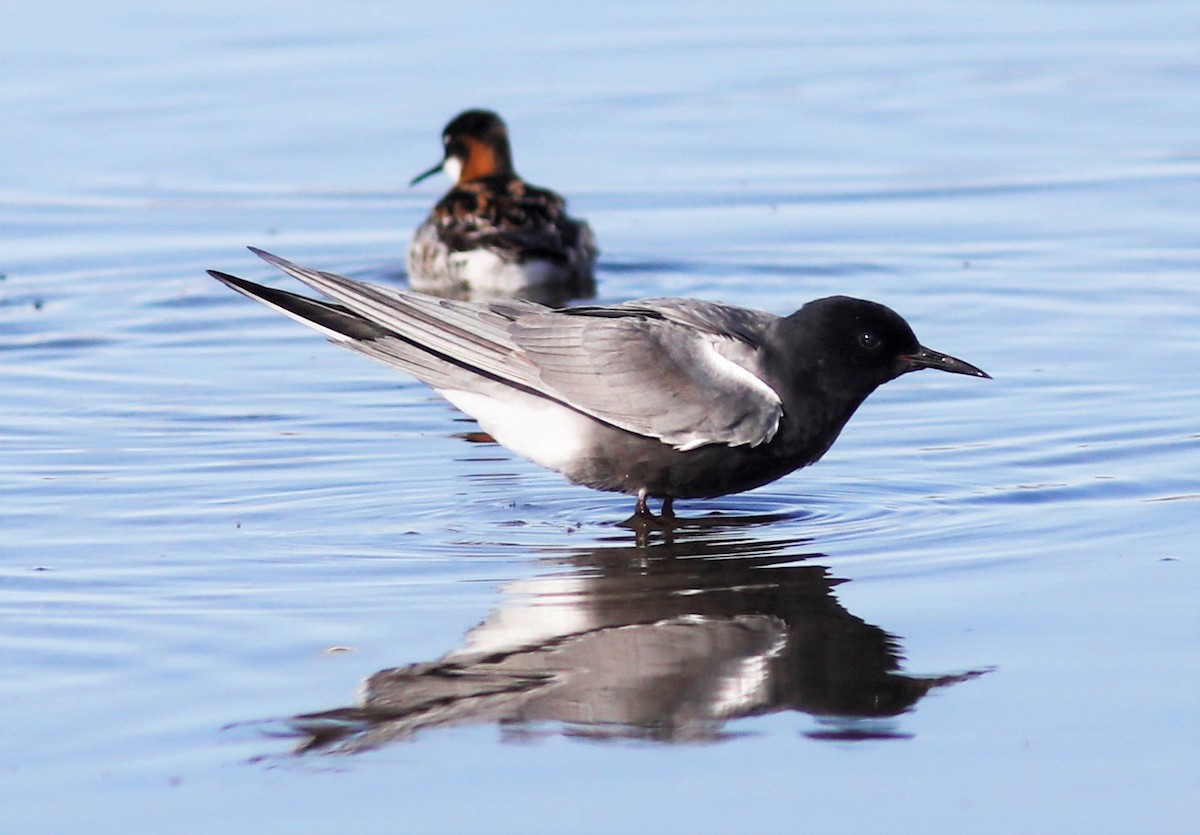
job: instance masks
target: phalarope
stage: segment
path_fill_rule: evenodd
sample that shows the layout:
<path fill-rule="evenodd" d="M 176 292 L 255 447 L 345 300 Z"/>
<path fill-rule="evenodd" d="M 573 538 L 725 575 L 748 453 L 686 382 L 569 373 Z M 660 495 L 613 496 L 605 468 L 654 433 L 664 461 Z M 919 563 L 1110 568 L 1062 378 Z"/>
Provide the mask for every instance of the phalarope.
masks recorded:
<path fill-rule="evenodd" d="M 501 445 L 582 485 L 637 496 L 636 516 L 649 516 L 648 497 L 663 498 L 663 515 L 671 516 L 673 499 L 714 497 L 762 486 L 822 458 L 861 403 L 879 386 L 911 371 L 928 368 L 980 377 L 989 375 L 966 362 L 922 347 L 904 319 L 882 304 L 840 296 L 818 299 L 783 318 L 761 311 L 689 299 L 655 299 L 611 305 L 553 309 L 526 300 L 458 301 L 376 286 L 301 267 L 259 250 L 258 256 L 333 300 L 333 304 L 262 286 L 213 270 L 210 274 L 236 290 L 323 333 L 333 341 L 413 375 L 477 421 Z"/>
<path fill-rule="evenodd" d="M 564 199 L 555 192 L 525 183 L 514 170 L 506 126 L 497 114 L 484 110 L 467 110 L 456 117 L 443 129 L 444 160 L 412 180 L 413 185 L 442 170 L 455 182 L 415 233 L 407 254 L 408 281 L 413 289 L 452 297 L 512 295 L 571 298 L 588 297 L 594 290 L 593 265 L 598 251 L 589 225 L 566 215 Z"/>

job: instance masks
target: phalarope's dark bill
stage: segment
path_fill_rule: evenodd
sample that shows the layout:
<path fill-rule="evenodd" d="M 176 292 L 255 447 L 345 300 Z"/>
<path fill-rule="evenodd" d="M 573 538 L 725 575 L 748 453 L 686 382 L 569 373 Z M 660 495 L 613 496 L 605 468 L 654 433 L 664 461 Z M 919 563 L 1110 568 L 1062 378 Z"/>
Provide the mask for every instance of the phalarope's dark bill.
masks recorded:
<path fill-rule="evenodd" d="M 452 119 L 443 132 L 444 160 L 412 180 L 414 184 L 439 171 L 445 171 L 455 183 L 415 233 L 407 255 L 408 280 L 412 289 L 458 298 L 508 295 L 561 300 L 584 297 L 594 293 L 593 265 L 598 251 L 589 225 L 566 215 L 564 199 L 553 191 L 528 185 L 514 171 L 506 126 L 497 114 L 482 110 L 469 110 Z"/>
<path fill-rule="evenodd" d="M 681 298 L 555 309 L 524 300 L 460 301 L 395 290 L 304 268 L 256 249 L 260 257 L 333 300 L 335 304 L 261 286 L 218 271 L 209 273 L 236 290 L 323 333 L 334 342 L 400 369 L 423 381 L 475 420 L 501 445 L 582 485 L 637 496 L 637 516 L 649 516 L 648 497 L 663 498 L 663 515 L 671 515 L 673 499 L 714 497 L 762 486 L 821 458 L 858 407 L 877 387 L 908 372 L 928 368 L 981 377 L 989 375 L 970 364 L 922 347 L 904 319 L 881 304 L 840 296 L 814 300 L 786 318 L 745 308 Z"/>

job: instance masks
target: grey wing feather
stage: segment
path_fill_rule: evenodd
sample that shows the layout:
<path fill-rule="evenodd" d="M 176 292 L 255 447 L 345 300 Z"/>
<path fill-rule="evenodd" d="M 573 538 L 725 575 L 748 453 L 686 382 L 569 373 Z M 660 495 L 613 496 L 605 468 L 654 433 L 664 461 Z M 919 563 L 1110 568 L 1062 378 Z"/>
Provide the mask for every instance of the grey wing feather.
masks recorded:
<path fill-rule="evenodd" d="M 576 408 L 626 430 L 657 438 L 682 450 L 715 443 L 756 446 L 770 440 L 777 431 L 783 407 L 779 396 L 763 379 L 761 356 L 752 339 L 773 317 L 753 311 L 684 300 L 655 300 L 601 309 L 582 309 L 519 317 L 512 326 L 513 339 L 539 372 L 543 389 Z M 648 315 L 612 315 L 621 311 L 643 310 Z M 733 331 L 744 338 L 728 336 Z"/>
<path fill-rule="evenodd" d="M 479 304 L 398 291 L 299 266 L 252 247 L 260 257 L 394 336 L 341 340 L 350 348 L 398 367 L 440 390 L 477 390 L 483 377 L 528 389 L 615 426 L 686 450 L 713 443 L 756 446 L 774 438 L 782 413 L 781 399 L 765 381 L 756 340 L 775 318 L 767 313 L 691 300 L 657 299 L 599 308 L 552 309 L 515 298 Z"/>
<path fill-rule="evenodd" d="M 471 387 L 472 377 L 482 372 L 495 378 L 530 388 L 537 386 L 537 370 L 523 361 L 507 330 L 515 317 L 533 311 L 545 311 L 543 306 L 513 298 L 482 305 L 399 291 L 347 279 L 338 275 L 306 268 L 252 247 L 255 254 L 309 286 L 335 300 L 372 323 L 400 335 L 347 344 L 354 349 L 404 369 L 436 388 Z"/>

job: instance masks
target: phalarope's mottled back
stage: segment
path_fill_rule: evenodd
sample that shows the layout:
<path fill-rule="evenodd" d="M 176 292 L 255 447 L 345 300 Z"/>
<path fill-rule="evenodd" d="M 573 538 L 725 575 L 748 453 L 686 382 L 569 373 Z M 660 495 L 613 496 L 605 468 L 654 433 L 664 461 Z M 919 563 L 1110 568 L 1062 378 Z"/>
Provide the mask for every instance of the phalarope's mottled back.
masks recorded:
<path fill-rule="evenodd" d="M 455 183 L 415 233 L 406 256 L 409 282 L 413 289 L 452 297 L 481 297 L 507 295 L 568 299 L 588 296 L 594 292 L 593 265 L 598 251 L 589 225 L 567 215 L 563 198 L 555 192 L 527 184 L 515 172 L 505 123 L 494 112 L 469 109 L 452 120 L 443 131 L 444 160 L 412 180 L 413 185 L 439 171 L 445 171 Z"/>
<path fill-rule="evenodd" d="M 458 301 L 380 287 L 299 266 L 255 249 L 260 257 L 337 302 L 325 302 L 265 287 L 213 270 L 210 274 L 238 291 L 321 332 L 333 341 L 415 376 L 472 417 L 503 446 L 584 486 L 637 495 L 637 515 L 648 516 L 647 497 L 663 498 L 663 515 L 671 515 L 673 499 L 714 497 L 762 486 L 821 458 L 858 407 L 877 387 L 910 371 L 929 368 L 987 378 L 973 365 L 921 346 L 906 321 L 882 304 L 839 296 L 816 300 L 783 318 L 765 312 L 690 299 L 653 299 L 607 306 L 550 308 L 524 300 Z"/>

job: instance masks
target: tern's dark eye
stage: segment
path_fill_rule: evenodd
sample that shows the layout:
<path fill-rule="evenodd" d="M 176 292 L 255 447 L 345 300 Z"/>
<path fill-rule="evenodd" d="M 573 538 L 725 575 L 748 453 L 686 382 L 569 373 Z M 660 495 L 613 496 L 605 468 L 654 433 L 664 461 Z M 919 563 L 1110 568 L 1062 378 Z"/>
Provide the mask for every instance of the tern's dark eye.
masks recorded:
<path fill-rule="evenodd" d="M 880 348 L 883 340 L 874 333 L 870 331 L 861 331 L 858 336 L 858 342 L 863 348 L 870 351 L 874 351 Z"/>

